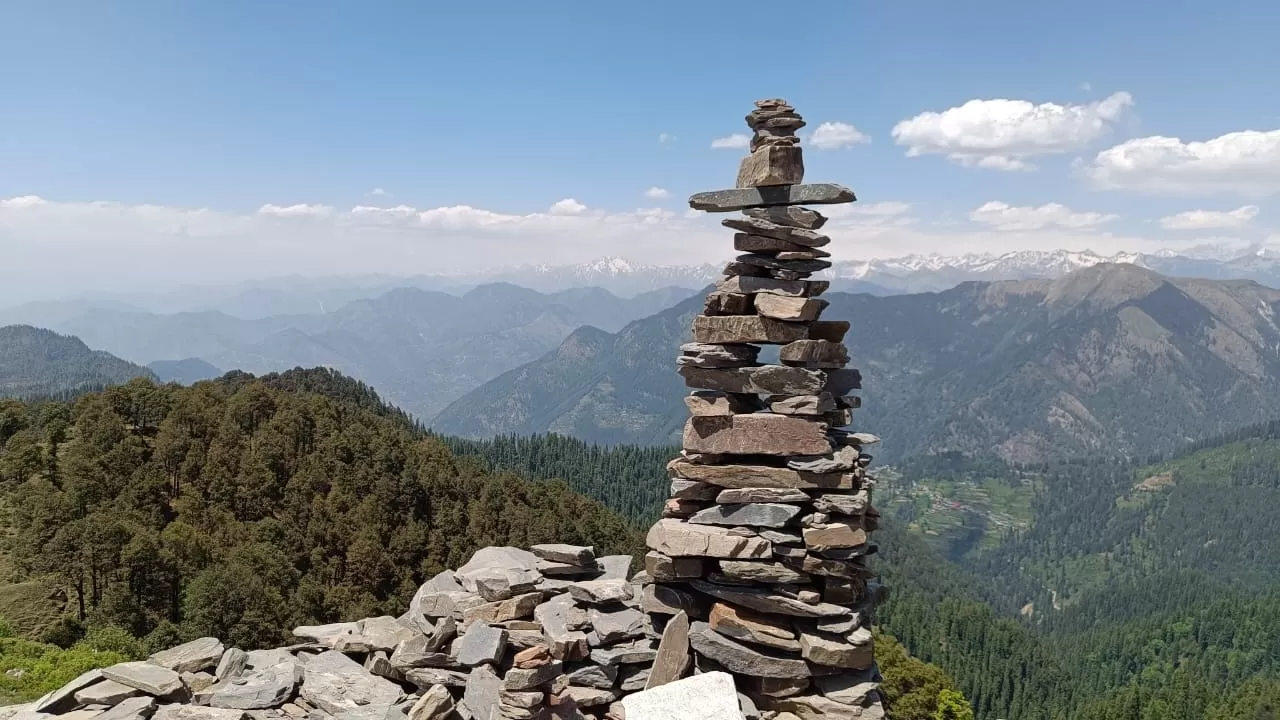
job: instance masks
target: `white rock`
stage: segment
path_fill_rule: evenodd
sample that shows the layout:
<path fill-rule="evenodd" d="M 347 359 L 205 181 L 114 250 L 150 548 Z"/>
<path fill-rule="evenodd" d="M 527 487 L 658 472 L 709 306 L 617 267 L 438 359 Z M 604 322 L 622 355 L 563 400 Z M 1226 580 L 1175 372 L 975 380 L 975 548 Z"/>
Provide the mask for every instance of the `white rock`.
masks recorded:
<path fill-rule="evenodd" d="M 745 720 L 732 677 L 727 673 L 715 671 L 667 683 L 652 689 L 625 696 L 621 701 L 625 711 L 626 720 Z"/>

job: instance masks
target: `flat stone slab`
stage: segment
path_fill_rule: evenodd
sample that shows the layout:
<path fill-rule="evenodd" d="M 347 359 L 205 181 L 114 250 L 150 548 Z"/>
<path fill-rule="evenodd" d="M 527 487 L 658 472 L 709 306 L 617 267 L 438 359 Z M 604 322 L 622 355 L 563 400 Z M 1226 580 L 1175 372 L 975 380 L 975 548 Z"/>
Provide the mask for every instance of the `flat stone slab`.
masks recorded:
<path fill-rule="evenodd" d="M 145 661 L 134 661 L 120 664 L 103 669 L 101 674 L 108 679 L 137 689 L 154 696 L 161 697 L 171 695 L 184 689 L 179 673 Z"/>
<path fill-rule="evenodd" d="M 114 681 L 104 679 L 77 692 L 74 696 L 76 702 L 85 705 L 102 705 L 113 706 L 118 704 L 123 700 L 141 695 L 141 691 Z"/>
<path fill-rule="evenodd" d="M 799 658 L 778 656 L 755 650 L 713 631 L 705 622 L 693 622 L 690 632 L 690 644 L 696 652 L 714 661 L 734 674 L 747 677 L 798 678 L 810 677 L 812 673 L 807 663 Z"/>
<path fill-rule="evenodd" d="M 715 505 L 693 514 L 687 521 L 694 524 L 759 527 L 782 527 L 799 514 L 802 509 L 795 505 L 763 502 L 758 503 Z"/>
<path fill-rule="evenodd" d="M 679 369 L 679 373 L 685 380 L 686 386 L 729 393 L 780 395 L 808 395 L 820 393 L 828 382 L 827 375 L 822 371 L 776 365 L 765 365 L 760 367 L 711 369 L 686 366 Z"/>
<path fill-rule="evenodd" d="M 668 621 L 662 633 L 654 663 L 646 680 L 645 690 L 649 690 L 678 680 L 689 666 L 690 659 L 689 654 L 690 650 L 689 641 L 690 622 L 686 612 L 680 611 Z"/>
<path fill-rule="evenodd" d="M 163 705 L 157 708 L 151 720 L 242 720 L 247 715 L 243 710 L 214 708 L 189 705 L 178 705 Z"/>
<path fill-rule="evenodd" d="M 747 535 L 717 526 L 695 525 L 675 519 L 662 519 L 651 527 L 646 537 L 646 543 L 649 548 L 669 557 L 756 558 L 772 558 L 772 549 L 769 542 L 759 537 Z"/>
<path fill-rule="evenodd" d="M 151 715 L 156 704 L 155 698 L 143 695 L 130 698 L 123 700 L 111 708 L 96 716 L 95 720 L 143 720 Z"/>
<path fill-rule="evenodd" d="M 793 297 L 817 297 L 829 289 L 830 282 L 821 280 L 785 280 L 773 278 L 735 275 L 716 282 L 716 292 L 748 295 L 764 293 Z"/>
<path fill-rule="evenodd" d="M 148 658 L 148 662 L 179 672 L 196 672 L 215 667 L 221 658 L 225 648 L 217 638 L 207 637 L 194 640 L 154 654 Z"/>
<path fill-rule="evenodd" d="M 360 625 L 356 622 L 343 622 L 312 626 L 300 626 L 293 629 L 292 634 L 301 640 L 320 643 L 331 649 L 346 638 L 353 637 L 358 631 Z"/>
<path fill-rule="evenodd" d="M 722 504 L 762 503 L 802 503 L 810 501 L 810 496 L 802 490 L 789 488 L 750 487 L 746 488 L 734 488 L 721 490 L 715 497 L 715 502 Z"/>
<path fill-rule="evenodd" d="M 197 703 L 214 707 L 248 710 L 278 707 L 289 700 L 303 673 L 301 665 L 291 662 L 259 670 L 240 677 L 226 679 L 196 694 Z"/>
<path fill-rule="evenodd" d="M 501 601 L 531 591 L 543 576 L 536 570 L 538 557 L 529 551 L 512 547 L 486 547 L 476 552 L 456 573 L 457 579 L 466 591 L 478 593 L 488 602 Z"/>
<path fill-rule="evenodd" d="M 495 664 L 500 661 L 506 648 L 508 633 L 504 628 L 496 628 L 483 621 L 475 621 L 467 629 L 459 643 L 456 658 L 458 663 L 469 667 L 489 663 Z"/>
<path fill-rule="evenodd" d="M 847 608 L 838 605 L 821 603 L 809 604 L 793 598 L 766 590 L 744 587 L 718 585 L 699 580 L 692 580 L 691 585 L 696 590 L 728 603 L 740 606 L 763 613 L 796 617 L 822 617 L 848 615 L 852 612 Z"/>
<path fill-rule="evenodd" d="M 825 423 L 798 416 L 763 414 L 747 415 L 690 417 L 686 424 L 683 435 L 683 446 L 686 451 L 704 453 L 788 456 L 800 455 L 825 454 L 832 450 L 826 432 L 828 427 Z"/>
<path fill-rule="evenodd" d="M 822 183 L 734 189 L 704 192 L 695 194 L 689 198 L 690 208 L 711 212 L 729 212 L 761 207 L 802 205 L 840 204 L 854 202 L 856 198 L 852 190 L 837 184 Z"/>
<path fill-rule="evenodd" d="M 768 221 L 777 225 L 813 230 L 820 229 L 826 222 L 828 218 L 815 211 L 797 206 L 782 206 L 780 207 L 756 208 L 748 209 L 743 211 L 747 217 Z"/>
<path fill-rule="evenodd" d="M 737 640 L 799 653 L 800 647 L 796 633 L 786 624 L 777 621 L 773 617 L 722 603 L 714 603 L 707 622 L 712 629 L 724 636 Z"/>
<path fill-rule="evenodd" d="M 346 710 L 352 710 L 366 706 L 390 706 L 399 701 L 402 695 L 401 688 L 393 682 L 370 674 L 358 663 L 340 652 L 327 651 L 311 657 L 303 666 L 304 672 L 300 695 L 318 708 L 334 715 Z"/>
<path fill-rule="evenodd" d="M 743 720 L 733 679 L 728 673 L 715 671 L 663 684 L 623 697 L 621 703 L 625 711 L 626 720 Z"/>
<path fill-rule="evenodd" d="M 817 474 L 777 467 L 760 465 L 706 465 L 693 463 L 678 458 L 668 463 L 668 470 L 675 478 L 695 481 L 724 488 L 784 488 L 807 489 L 849 490 L 861 484 L 854 473 Z"/>
<path fill-rule="evenodd" d="M 791 297 L 768 293 L 759 293 L 754 296 L 754 306 L 759 316 L 790 322 L 806 322 L 818 320 L 822 312 L 829 304 L 826 300 L 819 298 L 811 298 Z M 805 339 L 796 341 L 783 346 L 783 362 L 787 361 L 787 348 L 793 348 L 797 343 L 818 342 Z"/>
<path fill-rule="evenodd" d="M 594 548 L 589 546 L 576 546 L 564 544 L 541 544 L 531 546 L 530 551 L 539 558 L 544 560 L 578 566 L 594 566 L 596 559 Z"/>
<path fill-rule="evenodd" d="M 31 706 L 31 711 L 37 713 L 47 713 L 58 714 L 72 709 L 77 705 L 76 694 L 80 691 L 102 681 L 104 676 L 100 669 L 92 669 L 83 673 L 57 690 L 52 691 L 37 699 Z"/>

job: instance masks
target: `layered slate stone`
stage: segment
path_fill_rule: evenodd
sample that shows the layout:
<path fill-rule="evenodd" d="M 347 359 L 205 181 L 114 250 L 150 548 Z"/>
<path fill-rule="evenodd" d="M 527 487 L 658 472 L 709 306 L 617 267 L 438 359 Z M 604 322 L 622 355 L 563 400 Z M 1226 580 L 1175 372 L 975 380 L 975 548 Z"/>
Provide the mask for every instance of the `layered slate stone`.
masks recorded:
<path fill-rule="evenodd" d="M 697 193 L 689 198 L 690 208 L 711 212 L 729 212 L 761 207 L 800 205 L 840 204 L 854 202 L 856 198 L 852 190 L 837 184 L 824 183 L 820 184 L 805 184 L 733 189 Z"/>
<path fill-rule="evenodd" d="M 725 315 L 712 317 L 706 316 L 699 316 L 694 319 L 693 336 L 695 342 L 709 344 L 731 344 L 754 343 L 785 344 L 808 338 L 809 328 L 803 324 L 786 322 L 753 315 Z"/>
<path fill-rule="evenodd" d="M 722 225 L 749 235 L 771 238 L 799 246 L 810 248 L 822 247 L 830 243 L 830 237 L 826 235 L 806 228 L 777 223 L 767 219 L 749 216 L 740 218 L 727 218 L 721 221 Z"/>
<path fill-rule="evenodd" d="M 757 149 L 742 160 L 736 184 L 740 188 L 747 188 L 768 186 L 795 185 L 803 182 L 804 168 L 802 149 L 797 145 L 782 145 L 772 144 Z"/>
<path fill-rule="evenodd" d="M 755 612 L 723 603 L 715 603 L 712 607 L 708 622 L 711 629 L 726 637 L 740 641 L 790 651 L 798 652 L 801 648 L 797 634 L 786 622 L 774 620 L 770 615 Z"/>
<path fill-rule="evenodd" d="M 780 361 L 785 364 L 795 364 L 809 367 L 842 368 L 849 360 L 847 348 L 843 344 L 826 340 L 806 339 L 793 342 L 783 346 L 779 352 Z"/>
<path fill-rule="evenodd" d="M 695 525 L 672 519 L 661 520 L 649 529 L 645 542 L 649 548 L 669 557 L 752 558 L 771 558 L 773 549 L 768 541 L 752 534 L 745 534 L 717 526 Z"/>
<path fill-rule="evenodd" d="M 727 416 L 737 414 L 746 414 L 755 412 L 761 408 L 761 404 L 757 396 L 732 393 L 724 393 L 716 391 L 696 391 L 684 398 L 685 404 L 692 416 Z"/>
<path fill-rule="evenodd" d="M 839 605 L 820 603 L 811 604 L 776 592 L 756 588 L 719 585 L 703 581 L 695 580 L 690 583 L 695 590 L 732 604 L 748 608 L 762 613 L 811 618 L 847 615 L 852 611 Z"/>
<path fill-rule="evenodd" d="M 828 427 L 825 423 L 806 417 L 765 414 L 746 415 L 691 417 L 686 424 L 683 437 L 684 448 L 688 451 L 721 454 L 750 454 L 783 456 L 821 454 L 832 451 L 826 432 Z"/>
<path fill-rule="evenodd" d="M 179 672 L 195 672 L 216 666 L 221 658 L 225 648 L 217 638 L 205 637 L 153 654 L 148 658 L 148 662 Z"/>
<path fill-rule="evenodd" d="M 815 298 L 797 298 L 765 293 L 754 295 L 754 306 L 759 316 L 790 322 L 805 322 L 817 320 L 821 313 L 829 304 L 826 300 Z M 821 342 L 804 339 L 784 345 L 782 351 L 802 343 Z M 787 357 L 782 357 L 783 363 L 787 361 Z"/>
<path fill-rule="evenodd" d="M 787 395 L 804 395 L 820 393 L 830 386 L 842 387 L 849 381 L 841 382 L 842 376 L 833 380 L 830 374 L 821 371 L 775 365 L 767 365 L 758 367 L 744 368 L 708 369 L 685 367 L 678 370 L 688 387 L 742 394 Z"/>
<path fill-rule="evenodd" d="M 743 504 L 715 505 L 694 514 L 688 519 L 689 523 L 734 526 L 767 527 L 783 527 L 800 513 L 801 507 L 776 503 L 748 503 Z"/>
<path fill-rule="evenodd" d="M 826 222 L 827 218 L 815 211 L 800 207 L 792 206 L 782 207 L 752 208 L 743 211 L 747 217 L 768 221 L 776 225 L 793 227 L 814 230 L 820 229 Z"/>
<path fill-rule="evenodd" d="M 724 488 L 743 488 L 756 487 L 810 489 L 853 489 L 859 482 L 855 474 L 849 473 L 817 474 L 792 470 L 787 468 L 759 465 L 702 465 L 677 458 L 668 464 L 668 471 L 676 477 L 700 482 Z"/>
<path fill-rule="evenodd" d="M 726 278 L 718 282 L 716 286 L 718 292 L 749 295 L 764 293 L 795 297 L 815 297 L 824 293 L 829 287 L 829 282 L 810 280 L 783 280 L 774 278 L 743 276 L 739 275 Z"/>
<path fill-rule="evenodd" d="M 693 622 L 690 631 L 690 645 L 700 654 L 709 658 L 731 672 L 746 677 L 802 678 L 809 677 L 812 673 L 807 663 L 800 659 L 770 654 L 748 647 L 714 631 L 706 622 Z"/>

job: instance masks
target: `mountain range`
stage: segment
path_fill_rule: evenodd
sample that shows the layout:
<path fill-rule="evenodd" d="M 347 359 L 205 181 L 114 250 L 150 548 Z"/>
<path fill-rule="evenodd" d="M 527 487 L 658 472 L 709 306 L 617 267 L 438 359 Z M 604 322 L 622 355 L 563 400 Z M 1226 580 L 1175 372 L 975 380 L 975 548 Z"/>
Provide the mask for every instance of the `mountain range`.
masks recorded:
<path fill-rule="evenodd" d="M 1121 456 L 1162 451 L 1183 442 L 1269 417 L 1280 402 L 1280 292 L 1252 282 L 1170 278 L 1133 264 L 1100 264 L 1054 279 L 965 283 L 944 292 L 880 297 L 868 294 L 829 293 L 825 318 L 850 320 L 853 328 L 845 340 L 865 383 L 863 406 L 854 416 L 885 438 L 882 454 L 895 457 L 950 450 L 1027 462 L 1057 457 Z M 659 314 L 632 323 L 615 334 L 583 327 L 541 358 L 503 374 L 453 402 L 431 424 L 440 433 L 470 437 L 555 431 L 598 442 L 674 443 L 686 412 L 679 399 L 685 391 L 672 363 L 702 302 L 694 297 Z"/>
<path fill-rule="evenodd" d="M 51 395 L 124 383 L 138 377 L 157 379 L 150 370 L 101 351 L 92 350 L 78 338 L 61 335 L 49 330 L 27 326 L 15 325 L 0 328 L 0 397 L 25 397 Z"/>

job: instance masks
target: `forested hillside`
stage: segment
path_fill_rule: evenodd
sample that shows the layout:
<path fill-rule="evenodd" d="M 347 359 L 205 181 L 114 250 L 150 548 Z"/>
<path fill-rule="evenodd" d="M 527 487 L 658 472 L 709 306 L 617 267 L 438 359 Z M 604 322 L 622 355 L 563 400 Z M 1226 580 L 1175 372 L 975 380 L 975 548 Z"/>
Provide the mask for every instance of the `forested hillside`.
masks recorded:
<path fill-rule="evenodd" d="M 51 331 L 28 326 L 17 325 L 0 328 L 0 397 L 50 396 L 122 383 L 137 377 L 155 378 L 149 370 L 101 351 L 93 351 L 77 338 L 60 335 Z"/>

